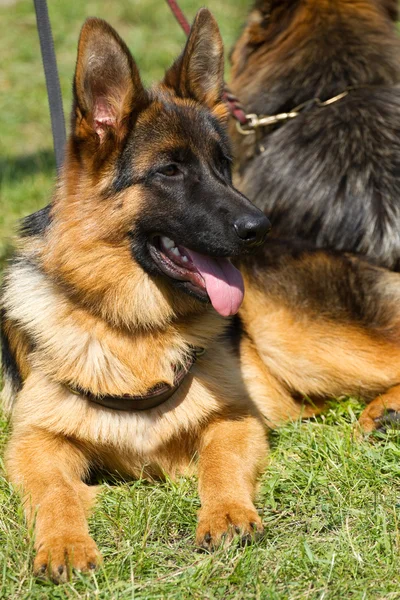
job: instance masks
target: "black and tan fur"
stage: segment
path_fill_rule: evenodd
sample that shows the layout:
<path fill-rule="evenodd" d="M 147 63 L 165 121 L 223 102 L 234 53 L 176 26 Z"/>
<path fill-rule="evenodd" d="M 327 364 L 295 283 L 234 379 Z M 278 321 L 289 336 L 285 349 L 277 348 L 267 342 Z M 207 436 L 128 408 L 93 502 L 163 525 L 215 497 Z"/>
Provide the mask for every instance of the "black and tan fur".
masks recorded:
<path fill-rule="evenodd" d="M 238 239 L 231 224 L 245 217 L 266 233 L 265 218 L 230 183 L 229 148 L 224 131 L 225 110 L 221 102 L 223 49 L 217 26 L 207 10 L 199 11 L 184 53 L 167 74 L 163 83 L 149 91 L 144 90 L 130 52 L 114 31 L 102 21 L 90 19 L 81 32 L 75 81 L 75 99 L 67 158 L 50 207 L 26 220 L 16 256 L 6 273 L 2 299 L 3 362 L 6 382 L 3 397 L 12 417 L 12 433 L 5 462 L 11 481 L 22 491 L 28 522 L 35 520 L 35 573 L 64 581 L 73 567 L 83 570 L 95 568 L 101 557 L 89 533 L 86 518 L 95 491 L 85 483 L 91 470 L 98 467 L 130 476 L 156 477 L 191 472 L 197 464 L 201 505 L 196 542 L 209 549 L 239 534 L 248 538 L 262 531 L 262 524 L 253 503 L 256 482 L 267 453 L 266 431 L 289 419 L 315 414 L 327 396 L 357 392 L 373 400 L 360 420 L 367 431 L 376 427 L 387 409 L 400 409 L 400 280 L 397 274 L 372 266 L 356 257 L 278 242 L 268 243 L 254 257 L 246 251 L 263 238 Z M 193 249 L 215 256 L 232 256 L 241 268 L 247 285 L 240 316 L 224 320 L 194 289 L 159 272 L 148 256 L 148 235 L 159 230 Z M 191 345 L 206 348 L 178 390 L 165 404 L 145 412 L 123 412 L 106 409 L 71 391 L 71 385 L 98 394 L 141 394 L 160 381 L 173 383 L 173 366 L 184 361 Z M 314 400 L 310 405 L 302 401 L 303 394 Z"/>
<path fill-rule="evenodd" d="M 398 0 L 257 0 L 231 55 L 232 65 L 231 87 L 238 95 L 249 114 L 272 115 L 288 111 L 317 97 L 324 102 L 349 89 L 347 96 L 323 108 L 310 104 L 295 118 L 279 125 L 260 129 L 257 136 L 242 136 L 232 127 L 237 170 L 235 184 L 270 217 L 273 236 L 305 239 L 317 246 L 362 253 L 380 265 L 399 270 L 400 259 L 400 42 L 396 25 L 398 14 Z"/>

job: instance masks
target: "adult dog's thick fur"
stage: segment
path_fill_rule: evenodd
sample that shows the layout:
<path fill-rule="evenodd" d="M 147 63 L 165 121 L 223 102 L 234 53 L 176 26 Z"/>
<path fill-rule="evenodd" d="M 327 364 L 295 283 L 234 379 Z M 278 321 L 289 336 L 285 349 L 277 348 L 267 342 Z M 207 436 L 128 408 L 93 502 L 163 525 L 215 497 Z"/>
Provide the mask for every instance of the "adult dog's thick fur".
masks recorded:
<path fill-rule="evenodd" d="M 231 186 L 228 147 L 224 131 L 225 109 L 221 103 L 223 52 L 219 31 L 208 10 L 199 11 L 184 51 L 160 85 L 146 92 L 128 49 L 111 27 L 96 18 L 86 22 L 80 38 L 74 89 L 75 97 L 67 157 L 51 206 L 25 220 L 18 251 L 4 278 L 2 327 L 5 404 L 12 414 L 12 433 L 5 460 L 11 481 L 22 491 L 28 522 L 35 522 L 35 573 L 64 581 L 73 567 L 83 570 L 95 568 L 101 557 L 88 531 L 86 516 L 95 494 L 86 482 L 91 470 L 100 467 L 129 476 L 155 477 L 190 472 L 197 464 L 201 504 L 196 543 L 211 548 L 237 534 L 250 538 L 263 530 L 253 503 L 256 481 L 267 452 L 266 431 L 286 420 L 314 414 L 328 396 L 357 392 L 373 400 L 360 419 L 368 432 L 400 406 L 400 279 L 397 274 L 375 267 L 353 256 L 306 248 L 303 244 L 268 243 L 253 257 L 246 251 L 261 244 L 268 227 L 265 216 Z M 142 395 L 161 382 L 172 384 L 175 378 L 174 365 L 185 364 L 193 346 L 206 349 L 173 395 L 164 404 L 146 411 L 114 411 L 91 400 L 109 395 Z M 226 257 L 232 256 L 244 274 L 246 293 L 239 317 L 231 317 L 241 302 L 240 279 Z M 211 280 L 204 265 L 220 264 L 222 274 Z M 304 405 L 303 394 L 313 401 Z"/>
<path fill-rule="evenodd" d="M 232 54 L 232 87 L 250 113 L 273 115 L 288 111 L 315 98 L 326 101 L 348 90 L 348 96 L 322 108 L 311 103 L 298 117 L 276 126 L 260 129 L 256 144 L 254 135 L 242 136 L 232 127 L 237 163 L 237 184 L 239 189 L 267 213 L 273 225 L 272 235 L 306 239 L 319 246 L 361 253 L 383 266 L 399 270 L 400 260 L 400 42 L 396 28 L 398 0 L 257 0 Z"/>

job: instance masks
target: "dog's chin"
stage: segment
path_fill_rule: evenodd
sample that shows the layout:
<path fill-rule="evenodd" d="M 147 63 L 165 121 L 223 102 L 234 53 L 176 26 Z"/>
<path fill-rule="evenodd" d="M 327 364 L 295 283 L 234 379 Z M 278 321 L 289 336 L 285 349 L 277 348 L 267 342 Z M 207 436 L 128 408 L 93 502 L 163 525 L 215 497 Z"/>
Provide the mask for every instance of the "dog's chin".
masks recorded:
<path fill-rule="evenodd" d="M 203 302 L 210 302 L 204 280 L 197 270 L 185 248 L 174 243 L 171 239 L 164 236 L 151 236 L 147 242 L 147 249 L 153 263 L 157 270 L 179 288 Z"/>

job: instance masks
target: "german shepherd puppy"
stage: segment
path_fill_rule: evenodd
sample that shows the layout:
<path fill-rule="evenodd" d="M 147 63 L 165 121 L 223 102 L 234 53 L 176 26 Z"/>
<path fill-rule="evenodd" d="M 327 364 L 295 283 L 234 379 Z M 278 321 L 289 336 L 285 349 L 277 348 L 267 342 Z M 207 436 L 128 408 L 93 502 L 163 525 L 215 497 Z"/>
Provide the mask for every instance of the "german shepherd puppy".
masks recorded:
<path fill-rule="evenodd" d="M 383 266 L 398 270 L 400 266 L 400 43 L 395 23 L 398 17 L 398 0 L 257 0 L 241 35 L 232 52 L 232 90 L 238 94 L 248 113 L 276 115 L 304 105 L 298 116 L 275 125 L 259 128 L 256 134 L 244 136 L 232 128 L 237 164 L 236 186 L 269 215 L 274 236 L 295 237 L 311 241 L 314 245 L 361 253 Z M 313 102 L 316 97 L 326 106 Z"/>
<path fill-rule="evenodd" d="M 205 8 L 198 13 L 184 51 L 157 87 L 144 90 L 134 61 L 124 42 L 106 22 L 89 18 L 81 32 L 75 77 L 72 127 L 66 160 L 51 205 L 25 220 L 18 250 L 7 272 L 2 297 L 4 401 L 12 416 L 12 432 L 5 461 L 11 481 L 22 491 L 28 521 L 35 524 L 35 573 L 63 582 L 74 569 L 91 570 L 101 558 L 88 530 L 86 515 L 96 491 L 86 483 L 91 470 L 101 468 L 130 477 L 187 474 L 197 463 L 201 504 L 196 543 L 210 549 L 238 534 L 247 539 L 262 532 L 262 524 L 253 503 L 256 481 L 267 452 L 266 431 L 288 419 L 315 414 L 326 396 L 357 392 L 373 400 L 360 419 L 367 432 L 396 417 L 400 408 L 400 279 L 397 274 L 372 266 L 356 257 L 275 242 L 251 258 L 250 250 L 261 247 L 269 227 L 266 216 L 231 185 L 229 147 L 224 129 L 226 110 L 221 101 L 223 82 L 223 48 L 217 24 Z M 243 278 L 228 258 L 233 258 L 243 273 L 247 293 L 243 299 Z M 314 401 L 305 405 L 303 394 Z M 242 305 L 240 317 L 232 317 Z"/>

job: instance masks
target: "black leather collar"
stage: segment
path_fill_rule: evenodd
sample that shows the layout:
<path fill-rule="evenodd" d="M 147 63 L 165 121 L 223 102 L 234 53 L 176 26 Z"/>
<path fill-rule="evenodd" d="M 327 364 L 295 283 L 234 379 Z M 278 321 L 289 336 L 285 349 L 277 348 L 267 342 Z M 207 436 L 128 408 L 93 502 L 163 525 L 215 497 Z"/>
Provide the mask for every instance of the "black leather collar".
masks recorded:
<path fill-rule="evenodd" d="M 198 348 L 192 347 L 186 362 L 183 366 L 175 367 L 175 375 L 174 382 L 172 386 L 164 382 L 160 382 L 151 388 L 143 395 L 133 395 L 125 394 L 121 396 L 95 394 L 78 386 L 67 385 L 68 389 L 73 393 L 84 397 L 88 400 L 94 403 L 110 409 L 131 412 L 148 410 L 155 407 L 159 406 L 168 400 L 178 389 L 182 383 L 199 356 L 203 355 L 205 351 L 203 348 Z"/>

